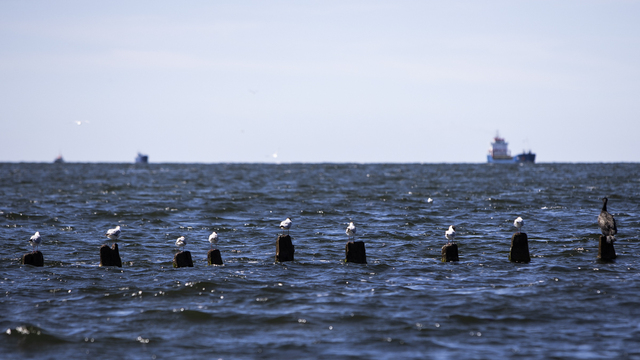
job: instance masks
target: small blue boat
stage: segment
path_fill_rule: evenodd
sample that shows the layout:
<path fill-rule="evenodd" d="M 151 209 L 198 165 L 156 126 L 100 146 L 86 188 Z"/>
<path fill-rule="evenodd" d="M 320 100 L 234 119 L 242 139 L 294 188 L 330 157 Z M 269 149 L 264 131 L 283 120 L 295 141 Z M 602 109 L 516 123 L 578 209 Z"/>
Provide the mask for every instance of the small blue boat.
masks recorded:
<path fill-rule="evenodd" d="M 135 163 L 142 164 L 147 164 L 148 162 L 148 155 L 144 155 L 140 153 L 139 152 L 135 160 Z"/>

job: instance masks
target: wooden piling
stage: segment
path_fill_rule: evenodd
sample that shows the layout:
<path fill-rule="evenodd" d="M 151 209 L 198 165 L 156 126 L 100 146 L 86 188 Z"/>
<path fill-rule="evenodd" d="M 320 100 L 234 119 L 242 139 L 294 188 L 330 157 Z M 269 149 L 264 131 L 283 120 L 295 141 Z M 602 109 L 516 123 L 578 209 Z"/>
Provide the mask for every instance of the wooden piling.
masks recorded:
<path fill-rule="evenodd" d="M 275 260 L 276 262 L 293 261 L 294 259 L 294 254 L 295 250 L 289 235 L 279 235 L 276 241 L 276 253 Z"/>
<path fill-rule="evenodd" d="M 22 264 L 25 265 L 30 265 L 38 267 L 42 267 L 44 266 L 44 262 L 43 255 L 40 251 L 34 251 L 36 252 L 32 252 L 24 254 L 22 258 Z"/>
<path fill-rule="evenodd" d="M 367 264 L 366 258 L 366 254 L 365 245 L 363 241 L 349 241 L 346 245 L 346 262 L 350 262 L 363 264 Z"/>
<path fill-rule="evenodd" d="M 597 259 L 605 261 L 609 261 L 614 260 L 617 256 L 613 245 L 613 241 L 611 242 L 607 242 L 607 237 L 603 235 L 599 236 L 599 241 L 598 254 Z"/>
<path fill-rule="evenodd" d="M 111 248 L 107 245 L 102 245 L 100 248 L 100 266 L 111 266 L 122 267 L 122 262 L 120 257 L 117 243 L 114 243 Z"/>
<path fill-rule="evenodd" d="M 217 249 L 213 249 L 209 251 L 207 255 L 208 261 L 208 265 L 223 265 L 223 261 L 222 260 L 220 251 Z"/>
<path fill-rule="evenodd" d="M 509 259 L 511 262 L 522 263 L 529 263 L 531 259 L 528 246 L 528 238 L 526 233 L 514 233 L 511 240 L 511 247 L 509 255 Z"/>
<path fill-rule="evenodd" d="M 455 262 L 459 261 L 458 249 L 458 245 L 455 243 L 448 243 L 443 246 L 442 249 L 441 253 L 442 257 L 442 262 Z"/>
<path fill-rule="evenodd" d="M 173 268 L 190 267 L 194 267 L 191 255 L 192 254 L 188 251 L 181 251 L 177 253 L 176 253 L 173 260 Z"/>

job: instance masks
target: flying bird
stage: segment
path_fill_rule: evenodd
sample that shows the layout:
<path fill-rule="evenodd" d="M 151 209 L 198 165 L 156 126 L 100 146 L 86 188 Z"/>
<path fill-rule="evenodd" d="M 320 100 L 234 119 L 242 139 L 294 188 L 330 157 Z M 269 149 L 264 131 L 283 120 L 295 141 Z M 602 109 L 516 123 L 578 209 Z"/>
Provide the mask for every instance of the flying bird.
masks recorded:
<path fill-rule="evenodd" d="M 601 200 L 603 201 L 603 206 L 601 212 L 598 217 L 598 224 L 600 228 L 602 233 L 606 238 L 608 243 L 615 241 L 615 236 L 617 233 L 617 229 L 616 222 L 614 218 L 607 210 L 607 204 L 609 198 L 605 197 Z"/>
<path fill-rule="evenodd" d="M 116 226 L 116 228 L 110 229 L 107 231 L 105 235 L 111 240 L 117 240 L 119 236 L 121 233 L 120 226 Z"/>
<path fill-rule="evenodd" d="M 175 245 L 180 249 L 181 247 L 183 251 L 186 244 L 186 240 L 184 236 L 182 236 L 177 239 Z"/>
<path fill-rule="evenodd" d="M 40 245 L 42 240 L 39 232 L 37 232 L 32 236 L 30 237 L 29 242 L 33 249 L 33 252 L 36 252 L 38 249 L 39 245 Z"/>
<path fill-rule="evenodd" d="M 210 234 L 208 239 L 211 245 L 217 245 L 218 241 L 218 235 L 215 231 Z"/>
<path fill-rule="evenodd" d="M 522 228 L 524 224 L 524 220 L 520 217 L 517 217 L 514 221 L 514 226 L 518 229 L 518 233 L 520 233 L 520 229 Z"/>
<path fill-rule="evenodd" d="M 356 227 L 353 222 L 350 222 L 350 223 L 346 229 L 346 231 L 345 231 L 348 236 L 349 239 L 351 239 L 355 237 L 356 233 Z"/>
<path fill-rule="evenodd" d="M 290 229 L 292 224 L 292 220 L 290 218 L 286 218 L 286 220 L 285 220 L 280 223 L 280 227 L 283 231 L 283 235 L 285 228 L 287 231 L 287 236 L 289 233 L 289 229 Z"/>
<path fill-rule="evenodd" d="M 450 244 L 454 241 L 456 232 L 455 231 L 455 226 L 453 225 L 451 225 L 447 231 L 445 233 L 445 237 L 448 241 L 447 245 L 448 244 Z"/>
<path fill-rule="evenodd" d="M 433 203 L 433 199 L 432 198 L 428 198 L 427 202 L 429 203 Z"/>

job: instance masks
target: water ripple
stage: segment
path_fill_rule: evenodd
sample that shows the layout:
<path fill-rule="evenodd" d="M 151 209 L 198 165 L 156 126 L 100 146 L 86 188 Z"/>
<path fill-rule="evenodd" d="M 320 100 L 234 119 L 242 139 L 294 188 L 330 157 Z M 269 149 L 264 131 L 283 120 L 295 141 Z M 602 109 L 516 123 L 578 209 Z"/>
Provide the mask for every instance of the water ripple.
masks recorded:
<path fill-rule="evenodd" d="M 144 166 L 121 164 L 0 164 L 0 229 L 0 295 L 4 311 L 0 323 L 6 331 L 0 340 L 0 350 L 4 354 L 60 357 L 109 353 L 117 357 L 141 358 L 179 356 L 237 358 L 309 357 L 378 358 L 623 358 L 638 346 L 640 329 L 633 321 L 640 313 L 634 301 L 639 283 L 640 190 L 637 164 L 539 164 L 531 166 L 396 164 L 294 164 L 272 165 L 240 164 L 151 164 Z M 597 261 L 599 231 L 595 221 L 604 195 L 610 197 L 609 209 L 619 221 L 616 262 Z M 104 232 L 117 224 L 124 229 L 119 244 L 124 268 L 99 268 L 99 247 L 107 242 Z M 512 264 L 508 259 L 514 217 L 523 216 L 532 259 L 530 264 Z M 275 241 L 281 219 L 293 218 L 291 233 L 296 250 L 294 263 L 275 264 Z M 366 243 L 368 264 L 345 263 L 346 226 L 352 220 L 358 227 L 358 239 Z M 21 255 L 31 250 L 26 240 L 37 230 L 43 235 L 44 268 L 20 264 Z M 446 228 L 456 224 L 460 263 L 440 262 Z M 176 237 L 186 236 L 195 267 L 173 269 Z M 214 229 L 219 235 L 224 266 L 207 266 L 208 236 Z"/>

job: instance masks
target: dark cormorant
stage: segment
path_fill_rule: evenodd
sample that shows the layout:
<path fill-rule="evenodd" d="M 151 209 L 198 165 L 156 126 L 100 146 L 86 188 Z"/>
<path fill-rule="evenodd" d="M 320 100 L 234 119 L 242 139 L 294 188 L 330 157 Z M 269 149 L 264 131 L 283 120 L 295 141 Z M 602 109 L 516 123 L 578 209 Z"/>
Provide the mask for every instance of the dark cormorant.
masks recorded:
<path fill-rule="evenodd" d="M 610 242 L 615 241 L 614 235 L 617 234 L 617 230 L 616 223 L 614 218 L 611 214 L 607 212 L 607 205 L 608 199 L 605 197 L 602 199 L 603 203 L 602 211 L 598 217 L 598 224 L 600 228 L 603 235 L 607 237 L 607 242 L 612 243 Z"/>

